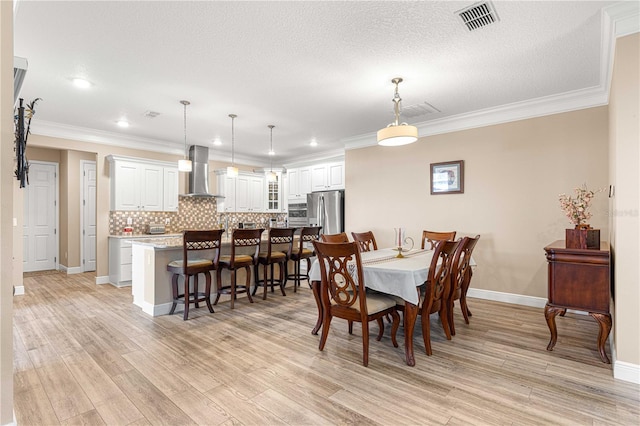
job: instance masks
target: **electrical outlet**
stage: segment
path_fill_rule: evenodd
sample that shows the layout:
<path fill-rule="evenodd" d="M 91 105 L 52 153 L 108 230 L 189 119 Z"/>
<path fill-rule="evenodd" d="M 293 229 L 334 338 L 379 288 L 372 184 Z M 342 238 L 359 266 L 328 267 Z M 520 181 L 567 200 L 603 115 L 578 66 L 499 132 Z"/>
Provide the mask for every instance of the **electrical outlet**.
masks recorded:
<path fill-rule="evenodd" d="M 127 220 L 127 225 L 132 225 L 133 222 L 131 217 L 128 217 Z"/>
<path fill-rule="evenodd" d="M 165 218 L 165 224 L 168 225 L 170 224 L 170 218 Z"/>

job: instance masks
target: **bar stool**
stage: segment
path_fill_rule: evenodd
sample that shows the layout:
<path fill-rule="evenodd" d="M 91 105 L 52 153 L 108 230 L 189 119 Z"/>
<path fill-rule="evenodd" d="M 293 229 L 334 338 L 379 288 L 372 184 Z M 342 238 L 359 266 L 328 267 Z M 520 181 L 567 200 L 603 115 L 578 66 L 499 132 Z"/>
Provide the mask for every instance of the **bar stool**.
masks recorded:
<path fill-rule="evenodd" d="M 233 231 L 231 245 L 231 255 L 221 255 L 217 270 L 217 293 L 214 305 L 218 303 L 221 294 L 231 294 L 230 308 L 234 310 L 234 302 L 238 293 L 246 293 L 250 303 L 253 303 L 250 290 L 252 274 L 251 268 L 256 266 L 260 247 L 261 235 L 264 229 L 237 229 Z M 245 285 L 238 286 L 236 282 L 236 275 L 237 269 L 246 269 L 246 280 Z M 231 273 L 230 285 L 222 286 L 222 280 L 221 273 L 223 269 L 228 269 Z M 249 254 L 237 253 L 238 249 L 248 252 L 252 247 L 254 252 Z"/>
<path fill-rule="evenodd" d="M 274 284 L 279 284 L 283 296 L 286 296 L 284 289 L 286 282 L 286 273 L 285 275 L 286 264 L 291 255 L 293 244 L 295 228 L 271 228 L 268 234 L 268 246 L 266 252 L 260 252 L 258 256 L 258 264 L 263 266 L 263 279 L 259 279 L 259 267 L 254 268 L 254 276 L 255 285 L 252 293 L 254 296 L 259 285 L 264 287 L 263 300 L 267 298 L 267 287 L 269 286 L 268 271 L 270 265 L 270 280 L 271 292 L 274 292 Z M 274 281 L 274 265 L 278 263 L 279 275 L 279 279 Z M 274 246 L 279 246 L 287 244 L 287 251 L 274 251 Z"/>
<path fill-rule="evenodd" d="M 172 261 L 167 266 L 167 271 L 172 272 L 172 285 L 173 301 L 170 314 L 173 314 L 178 303 L 184 304 L 183 320 L 188 320 L 189 304 L 194 303 L 196 308 L 199 308 L 199 302 L 205 301 L 210 312 L 214 313 L 210 300 L 211 288 L 211 271 L 217 269 L 220 255 L 221 237 L 224 230 L 208 230 L 204 231 L 186 230 L 183 233 L 183 255 L 182 259 Z M 213 256 L 196 258 L 189 258 L 189 253 L 201 250 L 215 250 Z M 198 286 L 198 276 L 201 272 L 205 275 L 205 292 L 200 292 Z M 182 294 L 179 293 L 178 280 L 180 276 L 184 276 L 184 290 Z M 190 290 L 190 277 L 193 277 L 193 290 Z"/>
<path fill-rule="evenodd" d="M 294 279 L 294 292 L 297 292 L 297 288 L 300 284 L 301 279 L 309 280 L 310 260 L 311 257 L 315 256 L 313 249 L 304 248 L 305 243 L 311 244 L 314 241 L 318 240 L 320 235 L 321 225 L 316 227 L 305 227 L 301 228 L 299 240 L 299 246 L 292 249 L 290 258 L 294 263 L 294 274 L 287 274 L 287 279 Z M 307 265 L 306 274 L 301 274 L 300 269 L 300 264 L 303 259 L 306 259 Z"/>

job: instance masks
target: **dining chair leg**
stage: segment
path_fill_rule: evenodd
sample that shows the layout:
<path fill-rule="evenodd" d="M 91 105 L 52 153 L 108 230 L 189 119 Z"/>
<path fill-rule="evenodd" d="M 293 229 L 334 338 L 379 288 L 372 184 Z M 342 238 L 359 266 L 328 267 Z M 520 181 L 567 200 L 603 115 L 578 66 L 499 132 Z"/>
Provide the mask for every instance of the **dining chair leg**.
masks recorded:
<path fill-rule="evenodd" d="M 368 329 L 369 324 L 366 320 L 362 325 L 362 329 L 363 349 L 363 364 L 366 368 L 368 366 L 368 362 L 369 342 L 369 327 Z"/>
<path fill-rule="evenodd" d="M 321 351 L 324 349 L 328 335 L 330 326 L 330 323 L 332 318 L 325 310 L 325 313 L 322 325 L 322 329 L 321 338 L 319 344 L 319 350 Z"/>
<path fill-rule="evenodd" d="M 397 311 L 393 311 L 391 315 L 393 319 L 392 327 L 391 332 L 391 336 L 393 345 L 397 348 L 398 347 L 397 338 L 396 340 L 397 331 L 399 327 L 400 323 L 400 317 Z"/>
<path fill-rule="evenodd" d="M 348 322 L 348 330 L 349 334 L 353 334 L 353 322 L 354 321 L 350 320 Z"/>
<path fill-rule="evenodd" d="M 378 318 L 377 321 L 379 328 L 379 330 L 376 340 L 379 341 L 382 339 L 384 332 L 384 322 L 382 318 Z"/>
<path fill-rule="evenodd" d="M 469 317 L 471 316 L 471 312 L 469 310 L 467 305 L 466 296 L 462 295 L 460 299 L 460 304 L 463 316 L 466 324 L 469 324 Z"/>
<path fill-rule="evenodd" d="M 455 329 L 453 317 L 454 311 L 454 301 L 452 300 L 447 308 L 447 314 L 446 316 L 448 324 L 447 323 L 448 327 L 447 339 L 450 340 L 452 335 L 453 336 L 456 334 Z M 444 324 L 443 322 L 443 326 L 444 328 Z M 445 331 L 447 331 L 446 328 Z"/>
<path fill-rule="evenodd" d="M 421 315 L 422 323 L 422 327 L 423 337 L 426 353 L 428 356 L 432 356 L 432 352 L 430 338 L 430 322 L 429 315 L 425 314 L 426 315 Z"/>

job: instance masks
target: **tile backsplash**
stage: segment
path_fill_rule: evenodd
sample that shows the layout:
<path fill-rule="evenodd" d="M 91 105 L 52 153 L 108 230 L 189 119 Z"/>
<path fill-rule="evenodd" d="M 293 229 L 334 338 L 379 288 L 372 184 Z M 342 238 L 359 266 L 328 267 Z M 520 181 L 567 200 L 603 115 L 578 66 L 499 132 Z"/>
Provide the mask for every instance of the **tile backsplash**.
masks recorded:
<path fill-rule="evenodd" d="M 185 197 L 179 196 L 178 212 L 126 211 L 111 211 L 109 215 L 109 229 L 110 235 L 121 235 L 124 227 L 127 226 L 127 219 L 131 217 L 134 234 L 145 234 L 149 223 L 156 223 L 165 224 L 167 233 L 179 233 L 185 229 L 213 229 L 221 226 L 235 228 L 239 222 L 250 222 L 255 223 L 257 227 L 266 227 L 268 220 L 274 218 L 279 222 L 283 222 L 288 215 L 284 213 L 217 213 L 216 198 Z"/>

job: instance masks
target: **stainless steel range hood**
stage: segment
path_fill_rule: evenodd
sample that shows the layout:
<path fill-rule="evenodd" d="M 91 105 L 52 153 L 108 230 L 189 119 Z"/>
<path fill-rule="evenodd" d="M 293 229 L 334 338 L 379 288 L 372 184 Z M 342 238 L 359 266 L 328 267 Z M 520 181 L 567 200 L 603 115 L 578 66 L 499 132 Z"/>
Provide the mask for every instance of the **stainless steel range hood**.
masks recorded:
<path fill-rule="evenodd" d="M 224 198 L 224 196 L 211 194 L 208 187 L 208 154 L 209 148 L 202 146 L 193 145 L 189 147 L 189 158 L 192 162 L 192 172 L 189 173 L 189 186 L 188 184 L 189 193 L 183 195 L 194 197 Z"/>

